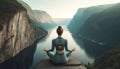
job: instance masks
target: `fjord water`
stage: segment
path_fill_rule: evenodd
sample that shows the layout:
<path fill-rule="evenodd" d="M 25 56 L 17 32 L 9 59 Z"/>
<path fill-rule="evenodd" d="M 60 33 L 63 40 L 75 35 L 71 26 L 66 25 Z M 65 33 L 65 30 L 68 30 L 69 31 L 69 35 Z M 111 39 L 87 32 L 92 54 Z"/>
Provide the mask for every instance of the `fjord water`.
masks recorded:
<path fill-rule="evenodd" d="M 68 40 L 68 47 L 69 49 L 76 48 L 76 51 L 71 54 L 71 56 L 73 56 L 77 59 L 82 63 L 84 64 L 91 63 L 94 61 L 94 58 L 89 56 L 90 55 L 86 55 L 88 54 L 83 50 L 85 49 L 81 47 L 84 47 L 82 45 L 82 41 L 79 40 L 81 45 L 78 45 L 75 41 L 71 34 L 66 27 L 62 27 L 64 28 L 64 31 L 62 37 Z M 46 52 L 43 51 L 43 48 L 51 49 L 52 44 L 51 43 L 52 39 L 53 39 L 57 38 L 56 29 L 57 28 L 55 28 L 51 30 L 48 36 L 47 36 L 43 39 L 40 41 L 39 42 L 37 45 L 37 46 L 34 56 L 33 63 L 32 67 L 34 67 L 37 63 L 41 62 L 39 61 L 43 59 L 47 56 Z"/>

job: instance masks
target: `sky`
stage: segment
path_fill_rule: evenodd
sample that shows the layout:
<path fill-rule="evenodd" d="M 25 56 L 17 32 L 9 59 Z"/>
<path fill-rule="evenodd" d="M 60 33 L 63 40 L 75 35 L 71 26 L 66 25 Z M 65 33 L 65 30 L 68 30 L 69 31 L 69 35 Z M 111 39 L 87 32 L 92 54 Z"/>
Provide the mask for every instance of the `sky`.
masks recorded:
<path fill-rule="evenodd" d="M 93 6 L 98 5 L 109 4 L 116 3 L 120 3 L 120 0 L 22 0 L 25 2 L 33 9 L 36 10 L 41 10 L 45 11 L 53 18 L 72 18 L 75 14 L 79 8 L 81 8 Z"/>

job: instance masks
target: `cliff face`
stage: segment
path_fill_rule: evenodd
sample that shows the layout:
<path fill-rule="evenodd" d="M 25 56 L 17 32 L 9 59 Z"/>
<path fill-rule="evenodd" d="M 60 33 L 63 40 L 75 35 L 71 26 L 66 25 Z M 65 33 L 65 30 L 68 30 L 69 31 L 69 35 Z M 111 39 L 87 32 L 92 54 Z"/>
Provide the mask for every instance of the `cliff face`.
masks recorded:
<path fill-rule="evenodd" d="M 24 7 L 27 11 L 27 13 L 29 17 L 29 18 L 32 22 L 33 23 L 37 25 L 38 27 L 42 27 L 43 29 L 47 30 L 55 26 L 55 24 L 52 19 L 51 17 L 47 12 L 38 10 L 32 10 L 30 6 L 23 1 L 19 0 L 17 0 L 23 7 L 24 5 Z"/>
<path fill-rule="evenodd" d="M 31 44 L 32 44 L 35 39 L 35 34 L 33 33 L 35 33 L 33 28 L 29 21 L 28 20 L 27 16 L 25 11 L 20 11 L 14 14 L 14 15 L 9 22 L 5 20 L 3 20 L 4 24 L 3 25 L 2 24 L 3 28 L 0 32 L 0 55 L 2 55 L 0 59 L 3 59 L 0 61 L 2 61 L 8 58 L 13 56 L 23 49 Z"/>
<path fill-rule="evenodd" d="M 32 10 L 32 9 L 28 4 L 21 0 L 17 0 L 26 10 L 28 15 L 30 19 L 36 21 L 36 18 Z"/>
<path fill-rule="evenodd" d="M 120 27 L 120 22 L 119 17 L 120 19 L 120 13 L 119 15 L 120 9 L 119 11 L 120 4 L 115 4 L 114 6 L 104 10 L 104 11 L 97 13 L 93 15 L 89 18 L 87 20 L 81 28 L 79 33 L 82 35 L 83 35 L 89 38 L 103 42 L 109 44 L 114 44 L 112 45 L 116 44 L 119 44 L 120 38 L 119 34 L 120 35 L 119 31 Z"/>
<path fill-rule="evenodd" d="M 46 34 L 48 32 L 43 29 L 45 29 L 43 25 L 40 21 L 38 21 L 32 9 L 28 4 L 21 0 L 17 0 L 17 2 L 18 2 L 25 8 L 29 19 L 33 26 L 35 30 L 36 36 L 36 38 L 41 38 L 43 36 L 40 34 Z M 41 15 L 40 14 L 40 16 L 41 16 Z M 40 32 L 42 33 L 39 33 Z"/>
<path fill-rule="evenodd" d="M 104 11 L 104 10 L 113 6 L 113 4 L 109 5 L 106 5 L 94 6 L 86 8 L 79 8 L 77 12 L 74 16 L 69 25 L 68 26 L 69 30 L 73 33 L 79 34 L 78 33 L 79 31 L 77 30 L 81 29 L 79 28 L 83 26 L 82 25 L 86 22 L 88 18 L 97 13 Z M 74 27 L 73 28 L 73 26 L 74 26 Z"/>
<path fill-rule="evenodd" d="M 96 6 L 93 10 L 93 7 L 87 8 L 87 11 L 86 10 L 84 10 L 84 13 L 81 13 L 77 15 L 78 14 L 76 14 L 78 18 L 75 18 L 78 20 L 74 20 L 73 19 L 74 23 L 70 24 L 68 27 L 73 34 L 81 39 L 82 39 L 82 40 L 84 44 L 84 48 L 87 53 L 91 56 L 96 57 L 98 57 L 102 55 L 109 50 L 113 49 L 114 48 L 120 44 L 120 35 L 119 37 L 120 33 L 119 31 L 120 27 L 120 13 L 119 15 L 120 9 L 120 4 L 115 4 L 111 5 L 105 5 L 105 8 L 104 5 L 102 6 Z M 87 15 L 83 17 L 80 17 L 84 15 Z M 88 13 L 86 13 L 85 12 L 86 11 L 86 12 L 88 11 Z M 80 43 L 78 42 L 77 42 L 78 44 Z M 104 9 L 102 8 L 104 7 Z M 81 12 L 83 12 L 82 10 Z M 101 8 L 103 9 L 100 9 Z M 73 29 L 74 28 L 76 29 Z"/>
<path fill-rule="evenodd" d="M 3 4 L 0 4 L 0 14 L 3 14 L 0 17 L 0 63 L 14 56 L 24 49 L 25 48 L 29 46 L 39 37 L 41 37 L 47 33 L 42 29 L 38 27 L 32 23 L 31 22 L 28 17 L 27 12 L 24 7 L 22 7 L 17 1 L 13 1 L 5 0 L 0 2 L 1 3 Z M 35 33 L 38 32 L 39 32 L 39 34 Z"/>

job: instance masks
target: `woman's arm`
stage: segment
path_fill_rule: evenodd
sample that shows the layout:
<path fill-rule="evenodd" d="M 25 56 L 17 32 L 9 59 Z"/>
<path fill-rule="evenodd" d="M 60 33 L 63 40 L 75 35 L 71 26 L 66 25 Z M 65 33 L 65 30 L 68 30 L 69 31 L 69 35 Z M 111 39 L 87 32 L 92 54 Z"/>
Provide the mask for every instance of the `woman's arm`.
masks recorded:
<path fill-rule="evenodd" d="M 68 45 L 67 40 L 65 40 L 65 50 L 71 52 L 73 51 L 68 49 L 68 47 L 67 43 Z"/>
<path fill-rule="evenodd" d="M 49 51 L 48 49 L 48 53 L 50 51 L 54 51 L 55 46 L 54 41 L 53 39 L 52 41 L 52 47 Z"/>

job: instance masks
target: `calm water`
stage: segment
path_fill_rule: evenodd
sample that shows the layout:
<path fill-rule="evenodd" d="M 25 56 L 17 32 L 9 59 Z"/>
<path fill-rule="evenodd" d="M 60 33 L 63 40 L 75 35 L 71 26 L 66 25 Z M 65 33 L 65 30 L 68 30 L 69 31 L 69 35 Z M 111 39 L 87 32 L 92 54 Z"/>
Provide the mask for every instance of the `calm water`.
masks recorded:
<path fill-rule="evenodd" d="M 79 45 L 74 41 L 76 40 L 73 40 L 78 38 L 73 38 L 71 34 L 67 29 L 68 28 L 64 27 L 64 32 L 62 36 L 64 38 L 68 40 L 68 48 L 71 49 L 74 47 L 76 48 L 76 51 L 71 54 L 73 56 L 79 60 L 81 62 L 85 64 L 89 63 L 87 62 L 92 63 L 94 60 L 95 59 L 87 55 L 87 53 L 85 52 L 83 47 L 85 46 L 82 46 L 82 40 L 81 43 L 80 41 L 81 45 Z M 33 64 L 31 68 L 35 66 L 36 64 L 40 62 L 40 60 L 44 59 L 47 55 L 45 54 L 47 53 L 42 50 L 44 48 L 50 49 L 51 47 L 51 43 L 52 39 L 57 38 L 56 29 L 55 27 L 54 30 L 53 28 L 48 36 L 45 37 L 47 38 L 42 39 L 37 45 L 37 47 L 34 55 Z"/>

